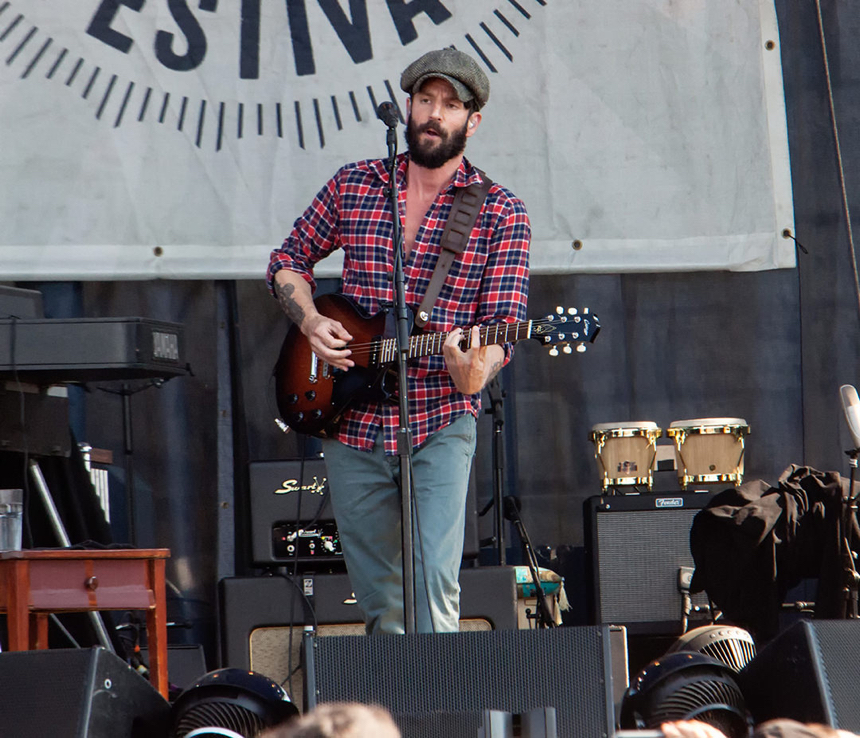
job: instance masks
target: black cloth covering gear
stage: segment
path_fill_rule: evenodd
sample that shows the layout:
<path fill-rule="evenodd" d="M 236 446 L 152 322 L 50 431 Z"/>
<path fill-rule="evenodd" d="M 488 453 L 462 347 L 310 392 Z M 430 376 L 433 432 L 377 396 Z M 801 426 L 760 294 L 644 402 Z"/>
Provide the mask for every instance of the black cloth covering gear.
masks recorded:
<path fill-rule="evenodd" d="M 708 505 L 695 516 L 690 535 L 690 546 L 695 565 L 691 591 L 695 593 L 705 591 L 726 620 L 748 629 L 760 640 L 772 638 L 778 631 L 780 609 L 787 592 L 804 579 L 818 579 L 815 609 L 815 618 L 840 618 L 845 616 L 844 576 L 840 545 L 840 522 L 849 482 L 835 472 L 824 472 L 791 464 L 780 477 L 776 488 L 760 480 L 748 482 L 715 495 Z M 860 543 L 860 536 L 856 516 L 850 516 L 850 539 L 855 550 Z"/>

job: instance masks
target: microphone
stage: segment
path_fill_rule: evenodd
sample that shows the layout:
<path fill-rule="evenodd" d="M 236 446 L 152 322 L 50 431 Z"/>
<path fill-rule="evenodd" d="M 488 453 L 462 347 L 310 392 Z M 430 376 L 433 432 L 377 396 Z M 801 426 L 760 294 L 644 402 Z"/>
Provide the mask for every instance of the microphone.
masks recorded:
<path fill-rule="evenodd" d="M 854 445 L 854 449 L 860 449 L 860 398 L 855 388 L 851 385 L 841 385 L 840 391 L 843 408 L 849 429 Z"/>
<path fill-rule="evenodd" d="M 399 116 L 397 108 L 393 102 L 387 101 L 379 105 L 376 112 L 378 118 L 389 128 L 396 128 L 399 122 Z"/>
<path fill-rule="evenodd" d="M 503 497 L 503 504 L 504 516 L 508 521 L 516 522 L 520 520 L 519 512 L 521 508 L 521 503 L 518 497 L 511 495 Z"/>

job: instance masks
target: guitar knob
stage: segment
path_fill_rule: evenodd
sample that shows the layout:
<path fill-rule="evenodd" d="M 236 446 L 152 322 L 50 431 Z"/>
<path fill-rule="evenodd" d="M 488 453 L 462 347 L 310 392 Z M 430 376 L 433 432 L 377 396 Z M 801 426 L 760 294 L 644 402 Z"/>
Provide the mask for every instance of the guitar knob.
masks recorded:
<path fill-rule="evenodd" d="M 295 394 L 291 394 L 286 397 L 287 404 L 296 404 L 298 401 L 298 396 Z"/>
<path fill-rule="evenodd" d="M 315 391 L 311 390 L 310 390 L 306 392 L 305 393 L 305 398 L 309 401 L 313 401 L 316 399 L 316 395 Z"/>
<path fill-rule="evenodd" d="M 304 419 L 304 414 L 303 412 L 299 412 L 292 415 L 292 419 L 293 423 L 301 423 Z"/>
<path fill-rule="evenodd" d="M 323 416 L 323 412 L 319 409 L 314 409 L 311 414 L 311 418 L 314 420 L 318 420 L 319 419 Z"/>

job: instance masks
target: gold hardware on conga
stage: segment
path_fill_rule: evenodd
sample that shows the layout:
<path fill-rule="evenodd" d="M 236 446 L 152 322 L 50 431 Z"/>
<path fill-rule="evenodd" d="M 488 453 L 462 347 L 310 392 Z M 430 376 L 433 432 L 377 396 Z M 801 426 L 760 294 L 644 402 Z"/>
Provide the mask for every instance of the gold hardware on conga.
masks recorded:
<path fill-rule="evenodd" d="M 604 490 L 622 486 L 646 486 L 650 490 L 653 485 L 653 474 L 656 456 L 656 440 L 662 436 L 662 430 L 653 421 L 635 422 L 600 423 L 593 426 L 589 437 L 595 446 L 595 455 Z"/>

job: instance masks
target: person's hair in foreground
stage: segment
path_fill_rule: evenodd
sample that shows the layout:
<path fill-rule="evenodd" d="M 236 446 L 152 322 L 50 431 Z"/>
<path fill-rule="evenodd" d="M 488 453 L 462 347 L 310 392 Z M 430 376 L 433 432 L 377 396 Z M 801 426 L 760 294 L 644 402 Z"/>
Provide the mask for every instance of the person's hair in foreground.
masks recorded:
<path fill-rule="evenodd" d="M 364 705 L 356 703 L 324 703 L 310 711 L 262 734 L 259 738 L 401 738 L 401 734 L 387 710 L 377 706 Z"/>

